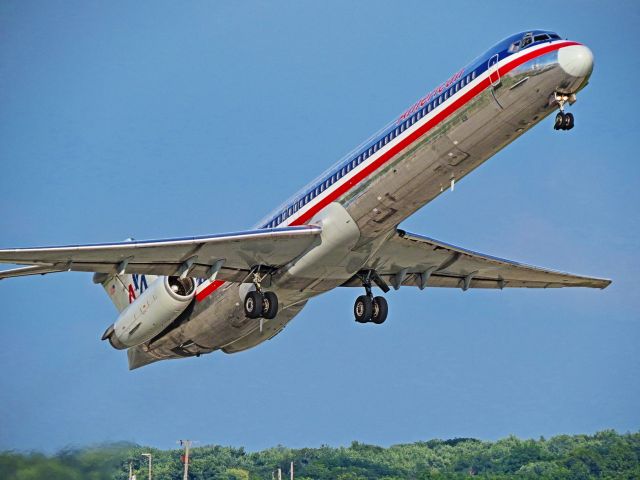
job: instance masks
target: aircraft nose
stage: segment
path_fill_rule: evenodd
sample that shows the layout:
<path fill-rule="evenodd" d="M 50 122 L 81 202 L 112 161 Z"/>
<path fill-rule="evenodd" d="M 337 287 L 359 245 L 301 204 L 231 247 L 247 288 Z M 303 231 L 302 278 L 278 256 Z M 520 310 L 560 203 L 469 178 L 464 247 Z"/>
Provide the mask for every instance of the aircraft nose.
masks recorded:
<path fill-rule="evenodd" d="M 593 54 L 589 48 L 583 45 L 573 45 L 559 49 L 558 60 L 561 67 L 566 73 L 574 77 L 585 77 L 591 74 L 593 67 Z"/>

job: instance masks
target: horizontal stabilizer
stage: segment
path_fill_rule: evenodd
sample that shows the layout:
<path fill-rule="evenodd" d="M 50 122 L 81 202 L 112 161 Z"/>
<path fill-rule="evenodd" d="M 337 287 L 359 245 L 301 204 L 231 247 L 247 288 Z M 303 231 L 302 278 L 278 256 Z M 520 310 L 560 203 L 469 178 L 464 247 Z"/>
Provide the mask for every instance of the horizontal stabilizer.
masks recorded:
<path fill-rule="evenodd" d="M 49 273 L 53 273 L 57 272 L 66 271 L 67 269 L 66 265 L 31 265 L 33 266 L 20 267 L 18 268 L 0 271 L 0 280 L 7 278 L 34 275 L 43 275 Z"/>

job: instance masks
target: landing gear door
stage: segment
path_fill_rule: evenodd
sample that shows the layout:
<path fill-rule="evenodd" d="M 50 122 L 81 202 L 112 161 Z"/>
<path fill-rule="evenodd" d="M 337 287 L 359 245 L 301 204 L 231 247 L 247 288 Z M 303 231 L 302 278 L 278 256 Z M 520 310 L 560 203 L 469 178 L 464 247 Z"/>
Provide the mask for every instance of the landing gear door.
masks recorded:
<path fill-rule="evenodd" d="M 498 68 L 498 63 L 499 59 L 498 54 L 494 54 L 488 62 L 489 79 L 492 87 L 496 87 L 500 84 L 501 80 L 500 75 Z"/>

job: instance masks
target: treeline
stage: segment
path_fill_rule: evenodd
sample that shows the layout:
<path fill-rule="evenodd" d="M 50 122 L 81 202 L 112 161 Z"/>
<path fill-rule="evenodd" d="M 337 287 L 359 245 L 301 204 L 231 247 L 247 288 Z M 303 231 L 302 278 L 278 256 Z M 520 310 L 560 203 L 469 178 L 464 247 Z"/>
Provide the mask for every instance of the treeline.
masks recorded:
<path fill-rule="evenodd" d="M 295 478 L 299 480 L 332 480 L 467 479 L 471 477 L 497 480 L 510 478 L 533 479 L 640 479 L 640 433 L 619 434 L 614 431 L 604 431 L 593 435 L 561 435 L 549 439 L 521 440 L 513 436 L 494 442 L 465 438 L 438 440 L 397 445 L 387 448 L 353 442 L 350 447 L 330 447 L 291 449 L 280 446 L 258 452 L 247 452 L 242 448 L 207 446 L 192 449 L 189 479 L 245 480 L 270 479 L 279 467 L 285 480 L 289 478 L 290 461 L 294 462 Z M 39 479 L 56 480 L 127 480 L 131 463 L 138 480 L 147 480 L 147 460 L 141 453 L 152 453 L 153 480 L 182 480 L 181 450 L 161 450 L 128 444 L 113 444 L 105 446 L 79 449 L 67 449 L 51 456 L 34 453 L 0 452 L 0 479 L 31 480 Z"/>

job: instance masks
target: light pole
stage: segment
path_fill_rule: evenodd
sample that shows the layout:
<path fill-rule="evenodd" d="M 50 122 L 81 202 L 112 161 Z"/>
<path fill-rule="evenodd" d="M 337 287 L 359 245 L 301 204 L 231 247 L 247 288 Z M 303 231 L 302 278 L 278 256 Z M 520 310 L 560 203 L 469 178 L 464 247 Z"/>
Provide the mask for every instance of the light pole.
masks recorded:
<path fill-rule="evenodd" d="M 192 443 L 192 441 L 190 440 L 181 440 L 180 439 L 179 444 L 185 448 L 184 461 L 184 467 L 183 480 L 188 480 L 189 458 L 189 450 Z"/>
<path fill-rule="evenodd" d="M 140 455 L 147 457 L 148 459 L 148 480 L 152 480 L 152 454 L 150 453 L 143 453 Z"/>

